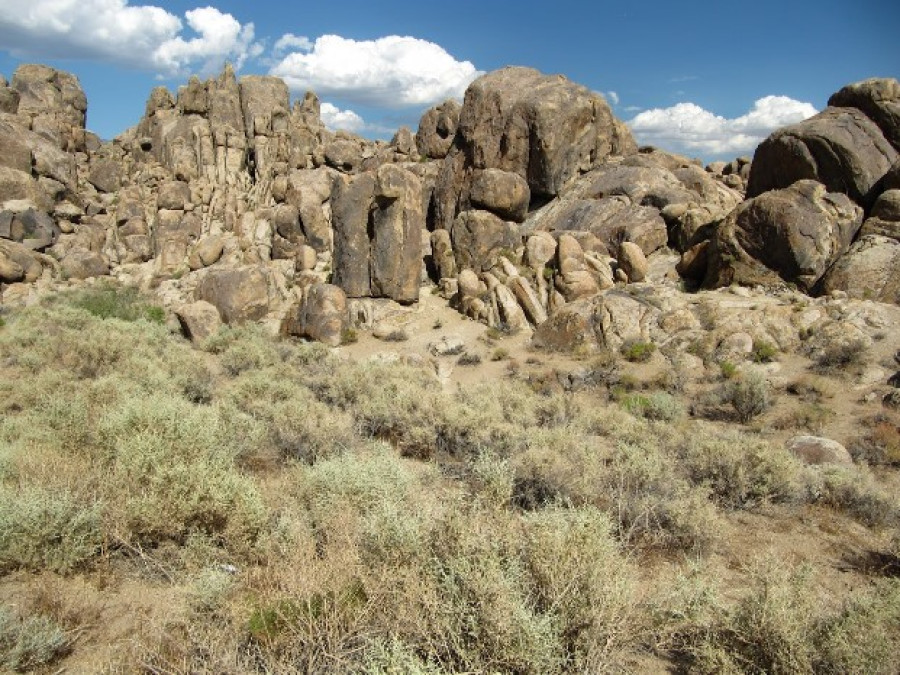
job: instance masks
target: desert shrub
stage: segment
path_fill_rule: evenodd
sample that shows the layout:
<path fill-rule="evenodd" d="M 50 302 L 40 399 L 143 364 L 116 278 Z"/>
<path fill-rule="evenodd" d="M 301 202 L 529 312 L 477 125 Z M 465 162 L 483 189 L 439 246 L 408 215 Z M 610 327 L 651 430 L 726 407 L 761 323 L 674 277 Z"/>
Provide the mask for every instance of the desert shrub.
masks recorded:
<path fill-rule="evenodd" d="M 112 527 L 122 535 L 148 544 L 168 540 L 183 541 L 193 530 L 216 535 L 238 551 L 250 545 L 261 527 L 264 514 L 261 499 L 253 482 L 238 471 L 234 463 L 240 452 L 235 436 L 215 407 L 196 407 L 180 398 L 149 396 L 143 399 L 130 401 L 108 412 L 100 422 L 101 442 L 98 449 L 109 473 L 104 495 Z"/>
<path fill-rule="evenodd" d="M 594 502 L 609 512 L 617 526 L 618 536 L 625 542 L 677 549 L 704 550 L 715 537 L 717 527 L 715 512 L 705 493 L 692 490 L 686 481 L 678 475 L 669 457 L 646 443 L 620 443 L 606 465 L 606 471 L 600 474 L 600 480 Z"/>
<path fill-rule="evenodd" d="M 498 458 L 489 451 L 482 451 L 472 466 L 472 472 L 477 488 L 476 494 L 484 503 L 497 507 L 503 507 L 509 504 L 514 492 L 514 472 L 508 460 Z"/>
<path fill-rule="evenodd" d="M 37 570 L 45 569 L 63 573 L 77 569 L 96 555 L 102 542 L 101 513 L 100 504 L 83 504 L 70 494 L 52 492 L 34 487 L 15 489 L 0 485 L 0 571 L 22 567 Z"/>
<path fill-rule="evenodd" d="M 761 373 L 751 372 L 733 381 L 729 382 L 724 391 L 724 398 L 735 410 L 740 421 L 746 424 L 767 410 L 771 405 L 771 389 L 766 379 Z"/>
<path fill-rule="evenodd" d="M 764 340 L 754 340 L 752 345 L 751 358 L 755 363 L 768 363 L 774 361 L 778 351 L 776 346 Z"/>
<path fill-rule="evenodd" d="M 165 322 L 165 313 L 162 307 L 153 304 L 143 297 L 137 288 L 129 286 L 119 286 L 111 284 L 101 284 L 89 288 L 57 295 L 51 302 L 57 304 L 69 305 L 86 311 L 90 314 L 101 319 L 118 319 L 124 321 L 134 321 L 141 320 L 161 324 Z"/>
<path fill-rule="evenodd" d="M 482 357 L 478 353 L 472 352 L 468 352 L 461 355 L 457 361 L 457 364 L 461 366 L 475 366 L 480 365 L 482 361 Z"/>
<path fill-rule="evenodd" d="M 629 340 L 623 344 L 620 351 L 625 359 L 632 362 L 644 362 L 648 361 L 656 350 L 656 345 L 651 342 L 647 342 L 640 340 Z"/>
<path fill-rule="evenodd" d="M 894 673 L 900 654 L 900 585 L 896 580 L 886 580 L 848 600 L 837 612 L 825 608 L 816 591 L 810 567 L 791 568 L 771 560 L 754 563 L 750 570 L 751 586 L 749 593 L 730 610 L 718 609 L 716 621 L 695 632 L 684 650 L 692 658 L 691 670 L 698 672 L 805 673 Z"/>
<path fill-rule="evenodd" d="M 737 376 L 738 372 L 737 366 L 733 363 L 729 361 L 721 361 L 719 364 L 720 374 L 722 378 L 728 380 L 732 379 Z"/>
<path fill-rule="evenodd" d="M 565 672 L 597 672 L 614 669 L 618 657 L 640 640 L 642 630 L 640 612 L 636 601 L 637 579 L 632 567 L 620 552 L 610 520 L 596 508 L 586 507 L 577 509 L 551 508 L 530 514 L 525 518 L 526 536 L 524 558 L 527 571 L 533 580 L 536 605 L 539 610 L 550 617 L 562 654 L 560 669 Z"/>
<path fill-rule="evenodd" d="M 633 414 L 650 420 L 671 421 L 681 418 L 684 414 L 684 409 L 680 402 L 673 396 L 664 392 L 655 392 L 648 394 L 628 394 L 620 398 L 620 403 L 624 409 Z"/>
<path fill-rule="evenodd" d="M 813 403 L 803 403 L 777 419 L 773 425 L 778 429 L 802 429 L 814 433 L 821 433 L 828 420 L 835 414 L 831 410 L 821 405 Z"/>
<path fill-rule="evenodd" d="M 210 613 L 221 609 L 234 588 L 235 582 L 233 575 L 222 569 L 214 567 L 207 567 L 197 574 L 190 589 L 190 606 L 195 612 L 204 613 Z"/>
<path fill-rule="evenodd" d="M 871 589 L 850 598 L 836 615 L 828 617 L 818 626 L 814 664 L 814 671 L 836 675 L 842 673 L 866 673 L 887 675 L 896 671 L 896 666 L 900 661 L 900 583 L 896 579 L 880 581 Z"/>
<path fill-rule="evenodd" d="M 763 501 L 783 502 L 796 500 L 803 496 L 803 483 L 799 464 L 786 449 L 737 433 L 718 434 L 714 436 L 703 431 L 698 431 L 685 439 L 678 450 L 682 469 L 693 484 L 707 486 L 718 503 L 729 508 L 742 508 L 751 507 Z"/>
<path fill-rule="evenodd" d="M 871 465 L 900 465 L 900 427 L 886 415 L 877 415 L 865 425 L 865 431 L 856 437 L 848 446 L 848 450 L 856 461 L 861 461 Z"/>
<path fill-rule="evenodd" d="M 834 374 L 854 368 L 858 368 L 869 362 L 870 358 L 866 344 L 861 340 L 853 340 L 830 343 L 817 356 L 814 363 L 814 369 L 821 374 Z"/>
<path fill-rule="evenodd" d="M 852 468 L 827 467 L 820 470 L 811 469 L 809 481 L 812 498 L 843 512 L 871 527 L 896 526 L 900 521 L 900 504 L 895 496 L 880 486 L 867 468 L 861 466 Z"/>
<path fill-rule="evenodd" d="M 61 627 L 50 618 L 40 615 L 21 617 L 16 616 L 13 611 L 0 605 L 0 666 L 11 671 L 24 672 L 32 672 L 51 663 L 68 651 L 70 643 Z"/>
<path fill-rule="evenodd" d="M 562 655 L 553 618 L 536 607 L 530 592 L 532 576 L 520 553 L 523 543 L 517 529 L 504 513 L 491 510 L 487 513 L 477 511 L 449 513 L 436 524 L 431 536 L 432 557 L 426 569 L 436 592 L 436 605 L 424 614 L 431 658 L 452 672 L 466 671 L 540 673 L 559 672 Z M 472 528 L 472 522 L 479 522 L 479 528 Z"/>
<path fill-rule="evenodd" d="M 401 329 L 396 329 L 387 333 L 382 339 L 387 342 L 403 342 L 409 340 L 409 335 L 405 330 Z"/>
<path fill-rule="evenodd" d="M 367 646 L 361 672 L 367 675 L 383 675 L 391 673 L 401 673 L 409 675 L 442 675 L 447 672 L 436 665 L 426 662 L 418 655 L 414 649 L 395 636 L 388 638 L 381 638 L 370 641 Z"/>
<path fill-rule="evenodd" d="M 357 330 L 353 328 L 348 328 L 342 329 L 340 337 L 340 343 L 343 345 L 347 345 L 357 343 L 359 338 Z"/>
<path fill-rule="evenodd" d="M 770 561 L 757 563 L 750 571 L 752 580 L 752 589 L 719 624 L 693 647 L 694 668 L 697 672 L 812 673 L 815 654 L 815 634 L 818 603 L 810 583 L 810 571 L 806 568 L 791 569 Z"/>
<path fill-rule="evenodd" d="M 500 361 L 508 359 L 510 354 L 508 349 L 499 347 L 492 352 L 491 357 L 491 361 Z"/>

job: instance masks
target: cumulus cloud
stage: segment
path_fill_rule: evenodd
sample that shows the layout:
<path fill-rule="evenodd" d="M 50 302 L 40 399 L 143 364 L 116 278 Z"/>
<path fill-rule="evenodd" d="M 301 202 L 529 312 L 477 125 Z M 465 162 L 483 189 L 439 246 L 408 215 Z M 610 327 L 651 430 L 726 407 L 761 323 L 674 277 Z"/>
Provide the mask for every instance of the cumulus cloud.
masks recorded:
<path fill-rule="evenodd" d="M 703 156 L 719 156 L 748 154 L 773 131 L 783 126 L 801 121 L 819 112 L 809 103 L 801 102 L 785 96 L 767 96 L 756 101 L 751 110 L 741 116 L 731 119 L 716 115 L 693 103 L 681 103 L 668 108 L 647 110 L 638 114 L 628 123 L 639 143 L 653 145 L 682 154 L 699 154 Z"/>
<path fill-rule="evenodd" d="M 362 117 L 352 110 L 342 110 L 333 104 L 328 102 L 322 102 L 320 106 L 320 116 L 322 121 L 328 129 L 333 131 L 342 130 L 353 132 L 359 132 L 365 129 L 367 125 Z"/>
<path fill-rule="evenodd" d="M 312 50 L 314 45 L 308 37 L 295 35 L 291 33 L 287 33 L 277 40 L 273 46 L 273 53 L 279 55 L 292 50 L 298 50 L 306 52 Z"/>
<path fill-rule="evenodd" d="M 618 105 L 620 101 L 620 98 L 616 91 L 610 91 L 606 92 L 606 96 L 613 105 Z"/>
<path fill-rule="evenodd" d="M 209 70 L 219 68 L 226 59 L 239 66 L 248 58 L 259 55 L 261 48 L 254 40 L 253 23 L 242 24 L 231 15 L 210 6 L 187 11 L 184 16 L 189 33 L 185 36 L 185 24 L 179 17 L 156 5 L 129 5 L 127 0 L 4 0 L 0 7 L 0 45 L 17 56 L 35 56 L 45 58 L 69 58 L 105 61 L 169 75 L 181 74 L 190 69 Z"/>
<path fill-rule="evenodd" d="M 467 86 L 481 74 L 470 61 L 458 61 L 437 44 L 412 37 L 388 36 L 370 41 L 358 41 L 334 35 L 325 35 L 316 39 L 311 49 L 287 55 L 271 69 L 270 74 L 282 77 L 295 92 L 313 90 L 322 96 L 330 96 L 362 105 L 394 108 L 429 105 L 451 98 L 461 98 Z"/>

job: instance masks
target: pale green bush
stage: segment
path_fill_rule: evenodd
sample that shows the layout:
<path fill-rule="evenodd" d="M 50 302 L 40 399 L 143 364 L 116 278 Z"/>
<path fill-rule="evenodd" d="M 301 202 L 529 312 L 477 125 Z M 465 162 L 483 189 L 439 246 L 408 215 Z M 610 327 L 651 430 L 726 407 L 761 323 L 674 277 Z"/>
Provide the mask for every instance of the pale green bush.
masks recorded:
<path fill-rule="evenodd" d="M 83 565 L 98 553 L 102 540 L 100 504 L 83 503 L 68 493 L 54 493 L 34 487 L 16 489 L 0 484 L 0 571 L 22 567 L 37 570 L 47 569 L 58 572 L 69 572 Z"/>
<path fill-rule="evenodd" d="M 729 508 L 746 508 L 765 501 L 781 502 L 798 500 L 804 497 L 804 488 L 800 465 L 786 449 L 743 434 L 732 432 L 714 434 L 705 430 L 695 429 L 694 433 L 684 439 L 678 450 L 681 468 L 692 483 L 709 487 L 717 503 Z"/>
<path fill-rule="evenodd" d="M 54 661 L 65 653 L 69 647 L 69 642 L 60 626 L 46 616 L 29 616 L 22 618 L 17 616 L 8 608 L 0 606 L 0 666 L 19 672 L 31 672 Z"/>

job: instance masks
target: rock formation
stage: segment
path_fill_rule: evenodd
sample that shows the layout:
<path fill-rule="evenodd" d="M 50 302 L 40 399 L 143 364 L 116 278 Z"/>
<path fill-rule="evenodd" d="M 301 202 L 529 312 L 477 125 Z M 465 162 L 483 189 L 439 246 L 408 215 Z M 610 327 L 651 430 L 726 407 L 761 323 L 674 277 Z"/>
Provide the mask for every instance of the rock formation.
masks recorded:
<path fill-rule="evenodd" d="M 536 328 L 538 344 L 615 348 L 625 340 L 696 330 L 697 317 L 666 299 L 667 310 L 622 290 L 684 281 L 709 286 L 792 283 L 808 294 L 846 291 L 850 296 L 898 303 L 900 270 L 900 85 L 894 80 L 865 80 L 837 91 L 821 115 L 773 133 L 752 157 L 702 166 L 697 161 L 637 145 L 602 97 L 564 78 L 512 67 L 482 76 L 469 87 L 462 103 L 450 100 L 425 112 L 416 133 L 401 128 L 389 143 L 325 129 L 314 92 L 291 104 L 288 88 L 278 77 L 237 76 L 231 67 L 206 82 L 194 76 L 176 92 L 154 88 L 138 125 L 108 143 L 85 130 L 87 102 L 76 77 L 45 66 L 25 65 L 0 84 L 0 290 L 3 302 L 27 301 L 34 286 L 56 287 L 106 275 L 154 291 L 192 339 L 204 339 L 222 322 L 261 321 L 284 332 L 338 344 L 345 329 L 374 315 L 375 302 L 417 303 L 422 283 L 433 283 L 458 311 L 489 325 L 519 330 Z"/>

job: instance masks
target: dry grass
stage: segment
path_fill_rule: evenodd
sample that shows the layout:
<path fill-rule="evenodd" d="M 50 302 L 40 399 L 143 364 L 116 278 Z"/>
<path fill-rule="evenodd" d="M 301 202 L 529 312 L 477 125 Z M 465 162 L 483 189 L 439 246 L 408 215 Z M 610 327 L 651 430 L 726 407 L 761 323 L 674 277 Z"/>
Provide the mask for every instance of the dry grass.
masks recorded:
<path fill-rule="evenodd" d="M 715 564 L 733 512 L 776 504 L 799 509 L 810 503 L 889 537 L 900 513 L 896 494 L 874 469 L 803 467 L 775 441 L 688 417 L 681 385 L 669 386 L 665 372 L 646 387 L 630 384 L 615 364 L 597 363 L 608 385 L 621 387 L 611 403 L 600 388 L 567 393 L 554 371 L 528 385 L 514 378 L 445 392 L 430 370 L 397 364 L 348 362 L 321 346 L 278 341 L 252 328 L 225 328 L 198 350 L 145 316 L 105 318 L 64 297 L 52 306 L 9 313 L 0 336 L 0 588 L 37 573 L 56 580 L 56 589 L 86 578 L 98 589 L 124 583 L 165 585 L 172 605 L 127 636 L 128 647 L 95 668 L 112 672 L 513 672 L 517 673 L 636 672 L 658 654 L 697 672 L 890 672 L 898 657 L 900 592 L 894 580 L 831 605 L 819 602 L 816 572 L 787 565 L 740 569 L 738 587 L 719 588 Z M 22 671 L 86 654 L 90 643 L 69 640 L 68 624 L 45 612 L 1 610 L 0 665 Z M 884 418 L 866 437 L 865 458 L 889 472 L 894 461 L 893 421 Z M 831 394 L 820 378 L 795 387 L 805 406 L 818 405 Z M 657 585 L 658 558 L 683 574 Z M 746 386 L 752 376 L 734 374 L 727 386 Z"/>

